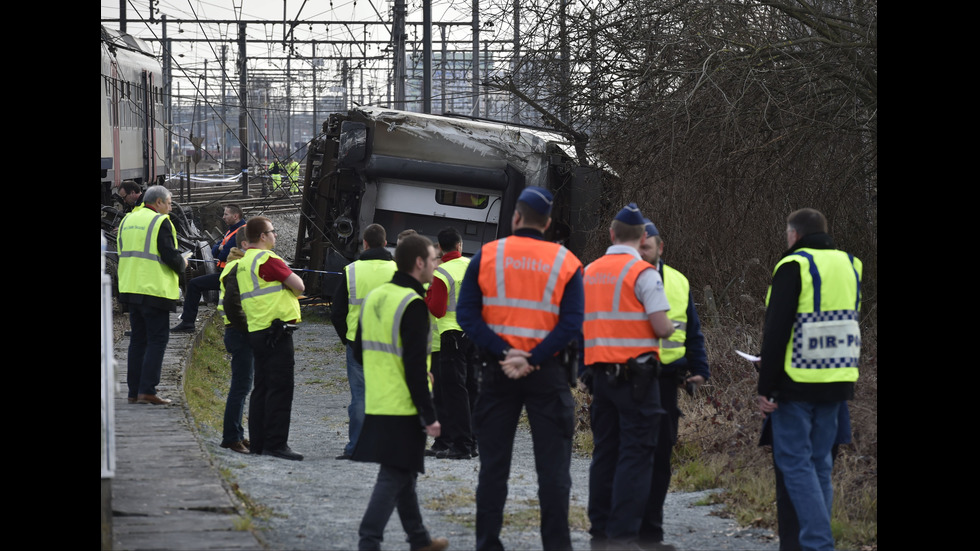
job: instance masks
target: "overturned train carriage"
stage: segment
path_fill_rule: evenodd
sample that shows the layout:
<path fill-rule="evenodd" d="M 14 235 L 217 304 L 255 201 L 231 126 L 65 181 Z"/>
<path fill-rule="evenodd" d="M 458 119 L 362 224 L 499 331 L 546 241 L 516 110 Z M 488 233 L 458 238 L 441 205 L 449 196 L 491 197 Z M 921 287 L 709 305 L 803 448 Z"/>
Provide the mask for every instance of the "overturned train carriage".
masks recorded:
<path fill-rule="evenodd" d="M 294 267 L 337 273 L 360 252 L 362 229 L 374 222 L 386 227 L 389 247 L 394 245 L 398 233 L 409 228 L 433 239 L 446 226 L 455 226 L 463 237 L 464 254 L 473 255 L 483 244 L 511 234 L 510 222 L 517 198 L 524 187 L 534 185 L 550 189 L 556 197 L 548 237 L 579 253 L 594 226 L 604 172 L 575 157 L 572 140 L 556 132 L 489 121 L 363 107 L 331 115 L 323 127 L 323 134 L 312 143 L 308 158 Z M 336 287 L 339 275 L 307 272 L 304 278 L 308 294 L 329 296 Z"/>

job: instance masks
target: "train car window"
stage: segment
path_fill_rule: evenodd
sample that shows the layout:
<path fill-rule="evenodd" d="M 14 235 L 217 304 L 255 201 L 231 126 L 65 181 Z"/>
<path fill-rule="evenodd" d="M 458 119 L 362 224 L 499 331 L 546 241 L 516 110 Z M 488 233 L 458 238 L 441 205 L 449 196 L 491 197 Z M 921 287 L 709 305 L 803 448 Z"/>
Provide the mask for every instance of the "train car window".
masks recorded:
<path fill-rule="evenodd" d="M 455 206 L 478 209 L 483 209 L 487 207 L 489 195 L 477 194 L 438 189 L 436 191 L 436 202 L 443 205 Z"/>

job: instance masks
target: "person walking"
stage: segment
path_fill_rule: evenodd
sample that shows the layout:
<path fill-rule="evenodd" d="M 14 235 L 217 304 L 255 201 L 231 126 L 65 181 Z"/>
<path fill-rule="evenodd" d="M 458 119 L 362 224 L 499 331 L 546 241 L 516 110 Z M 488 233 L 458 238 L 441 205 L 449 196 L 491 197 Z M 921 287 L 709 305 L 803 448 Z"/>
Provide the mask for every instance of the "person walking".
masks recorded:
<path fill-rule="evenodd" d="M 379 463 L 380 467 L 375 486 L 359 528 L 359 551 L 380 550 L 386 524 L 396 508 L 412 551 L 441 551 L 450 545 L 446 538 L 431 538 L 422 521 L 416 490 L 417 475 L 424 472 L 424 453 L 426 436 L 438 437 L 441 429 L 429 392 L 427 370 L 431 333 L 427 309 L 423 299 L 425 284 L 431 282 L 437 257 L 435 249 L 427 238 L 417 235 L 405 237 L 395 250 L 395 259 L 398 269 L 390 281 L 379 286 L 367 296 L 360 311 L 353 349 L 364 369 L 365 385 L 365 418 L 362 432 L 354 449 L 352 460 Z"/>

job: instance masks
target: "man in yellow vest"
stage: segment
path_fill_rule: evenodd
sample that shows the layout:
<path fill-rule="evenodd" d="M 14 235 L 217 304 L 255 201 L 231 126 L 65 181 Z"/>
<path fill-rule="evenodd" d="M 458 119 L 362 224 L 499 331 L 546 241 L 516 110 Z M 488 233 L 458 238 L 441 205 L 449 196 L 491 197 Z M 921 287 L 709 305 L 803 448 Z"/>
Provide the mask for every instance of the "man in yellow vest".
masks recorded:
<path fill-rule="evenodd" d="M 584 273 L 585 319 L 583 326 L 584 363 L 592 372 L 592 392 L 591 416 L 594 448 L 590 472 L 588 512 L 593 545 L 632 548 L 637 545 L 641 522 L 649 496 L 654 465 L 654 452 L 664 411 L 661 407 L 658 377 L 659 359 L 659 340 L 670 336 L 675 329 L 666 312 L 670 309 L 659 272 L 640 257 L 639 249 L 646 240 L 643 216 L 636 204 L 630 203 L 621 209 L 611 224 L 609 233 L 612 244 L 603 256 L 586 266 Z"/>
<path fill-rule="evenodd" d="M 462 255 L 462 238 L 458 230 L 448 226 L 439 232 L 438 239 L 443 255 L 426 295 L 426 302 L 430 312 L 437 319 L 434 339 L 440 340 L 438 364 L 433 366 L 435 382 L 441 393 L 442 403 L 436 404 L 443 426 L 442 437 L 435 442 L 429 454 L 439 458 L 466 459 L 476 456 L 476 448 L 471 425 L 471 399 L 468 381 L 475 378 L 474 368 L 470 360 L 472 344 L 463 332 L 456 318 L 456 309 L 463 277 L 470 260 Z"/>
<path fill-rule="evenodd" d="M 699 318 L 690 291 L 690 284 L 683 274 L 663 262 L 664 240 L 653 222 L 644 219 L 647 239 L 640 247 L 640 254 L 645 261 L 658 268 L 670 307 L 667 316 L 676 328 L 669 338 L 660 341 L 660 356 L 662 367 L 660 379 L 660 391 L 661 407 L 667 412 L 661 419 L 659 434 L 654 459 L 654 468 L 650 494 L 640 528 L 640 542 L 642 546 L 663 542 L 663 505 L 670 483 L 672 449 L 677 440 L 680 412 L 678 405 L 678 385 L 683 385 L 691 392 L 706 381 L 710 374 Z"/>
<path fill-rule="evenodd" d="M 435 249 L 426 237 L 409 234 L 396 248 L 395 257 L 398 270 L 389 282 L 382 284 L 369 294 L 360 310 L 353 348 L 364 367 L 365 387 L 365 421 L 353 454 L 353 460 L 381 463 L 376 484 L 359 528 L 359 549 L 363 551 L 380 550 L 386 524 L 396 506 L 411 549 L 433 551 L 445 550 L 450 543 L 444 538 L 431 538 L 422 521 L 415 488 L 418 473 L 424 472 L 424 453 L 426 436 L 439 437 L 441 428 L 429 392 L 427 370 L 431 334 L 428 313 L 423 298 L 425 284 L 431 282 L 437 258 Z"/>
<path fill-rule="evenodd" d="M 277 161 L 273 161 L 269 166 L 269 173 L 272 184 L 272 191 L 281 189 L 282 181 L 282 174 L 286 172 L 282 165 Z"/>
<path fill-rule="evenodd" d="M 254 387 L 250 401 L 249 416 L 250 453 L 268 455 L 289 460 L 302 460 L 303 456 L 288 447 L 291 408 L 294 388 L 294 354 L 292 333 L 301 318 L 297 297 L 305 288 L 301 278 L 290 270 L 283 260 L 272 251 L 276 243 L 276 231 L 268 217 L 256 217 L 247 222 L 245 232 L 251 247 L 239 262 L 236 277 L 249 332 L 249 339 L 254 355 Z"/>
<path fill-rule="evenodd" d="M 359 313 L 364 300 L 370 291 L 391 280 L 396 268 L 391 256 L 385 247 L 387 243 L 385 228 L 378 224 L 372 224 L 366 227 L 361 238 L 363 249 L 359 259 L 345 267 L 344 276 L 332 298 L 331 311 L 331 320 L 341 340 L 347 346 L 347 372 L 351 394 L 351 402 L 348 407 L 349 423 L 349 440 L 343 451 L 336 459 L 341 460 L 350 459 L 357 442 L 364 419 L 364 377 L 363 368 L 354 356 L 352 346 L 358 325 Z"/>
<path fill-rule="evenodd" d="M 291 159 L 288 163 L 286 169 L 291 187 L 289 189 L 290 193 L 295 193 L 299 191 L 299 173 L 300 165 L 295 159 Z"/>
<path fill-rule="evenodd" d="M 162 185 L 148 187 L 144 197 L 144 202 L 125 217 L 120 224 L 117 239 L 119 257 L 118 274 L 119 300 L 130 313 L 131 335 L 127 364 L 128 402 L 133 403 L 165 405 L 172 401 L 157 396 L 156 386 L 159 382 L 164 354 L 169 338 L 169 313 L 174 311 L 179 293 L 179 273 L 186 268 L 186 260 L 177 249 L 177 236 L 169 217 L 172 206 L 172 193 Z"/>
<path fill-rule="evenodd" d="M 845 401 L 853 397 L 854 383 L 857 379 L 860 353 L 860 334 L 858 314 L 860 309 L 862 265 L 861 260 L 835 248 L 827 229 L 827 219 L 818 211 L 807 208 L 792 212 L 787 219 L 786 240 L 788 249 L 776 266 L 768 296 L 757 399 L 760 411 L 771 415 L 773 454 L 798 517 L 800 526 L 799 543 L 804 550 L 825 551 L 834 549 L 831 521 L 833 494 L 831 481 L 832 459 L 831 451 L 838 434 L 839 411 Z"/>
<path fill-rule="evenodd" d="M 226 258 L 226 263 L 219 277 L 220 288 L 219 293 L 218 312 L 222 315 L 225 326 L 224 341 L 227 352 L 231 354 L 231 380 L 224 413 L 222 441 L 219 446 L 240 453 L 249 453 L 250 442 L 245 436 L 242 420 L 245 402 L 251 390 L 254 374 L 254 357 L 249 340 L 247 320 L 241 302 L 241 295 L 237 279 L 238 264 L 249 247 L 244 231 L 238 231 L 236 235 L 236 247 L 232 248 Z"/>

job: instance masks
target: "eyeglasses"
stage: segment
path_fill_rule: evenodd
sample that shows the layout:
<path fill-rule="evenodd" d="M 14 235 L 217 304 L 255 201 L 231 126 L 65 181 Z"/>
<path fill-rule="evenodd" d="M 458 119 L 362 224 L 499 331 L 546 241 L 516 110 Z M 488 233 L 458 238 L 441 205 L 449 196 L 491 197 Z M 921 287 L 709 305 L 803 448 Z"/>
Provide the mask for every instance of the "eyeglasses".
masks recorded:
<path fill-rule="evenodd" d="M 273 229 L 261 233 L 264 234 L 262 235 L 270 233 L 276 235 L 277 235 L 277 230 Z"/>

